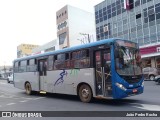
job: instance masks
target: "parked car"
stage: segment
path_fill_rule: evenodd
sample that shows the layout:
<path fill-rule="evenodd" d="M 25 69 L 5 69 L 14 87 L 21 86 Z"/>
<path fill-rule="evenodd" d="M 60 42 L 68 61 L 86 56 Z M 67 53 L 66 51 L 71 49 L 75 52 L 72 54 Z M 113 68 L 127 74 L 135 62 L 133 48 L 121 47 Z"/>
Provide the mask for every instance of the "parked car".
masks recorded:
<path fill-rule="evenodd" d="M 160 75 L 159 75 L 157 76 L 156 76 L 154 81 L 160 83 Z"/>
<path fill-rule="evenodd" d="M 148 79 L 151 80 L 155 80 L 155 76 L 160 75 L 160 69 L 159 68 L 149 67 L 145 67 L 147 68 L 143 68 L 143 74 L 145 79 L 148 80 Z"/>
<path fill-rule="evenodd" d="M 9 76 L 8 77 L 7 81 L 8 83 L 13 82 L 13 74 Z"/>

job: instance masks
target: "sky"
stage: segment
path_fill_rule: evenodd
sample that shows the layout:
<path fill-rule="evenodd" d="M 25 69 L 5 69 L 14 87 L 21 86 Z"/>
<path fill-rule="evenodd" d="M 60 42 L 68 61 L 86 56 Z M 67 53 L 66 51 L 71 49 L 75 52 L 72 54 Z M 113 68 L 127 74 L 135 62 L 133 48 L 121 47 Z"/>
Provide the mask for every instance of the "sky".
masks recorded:
<path fill-rule="evenodd" d="M 93 13 L 94 13 L 94 6 L 105 0 L 0 0 L 0 66 L 7 65 L 12 65 L 12 61 L 17 58 L 17 46 L 23 43 L 30 44 L 42 45 L 48 42 L 57 38 L 56 31 L 57 33 L 56 26 L 56 11 L 57 11 L 66 5 L 70 5 L 87 11 Z"/>

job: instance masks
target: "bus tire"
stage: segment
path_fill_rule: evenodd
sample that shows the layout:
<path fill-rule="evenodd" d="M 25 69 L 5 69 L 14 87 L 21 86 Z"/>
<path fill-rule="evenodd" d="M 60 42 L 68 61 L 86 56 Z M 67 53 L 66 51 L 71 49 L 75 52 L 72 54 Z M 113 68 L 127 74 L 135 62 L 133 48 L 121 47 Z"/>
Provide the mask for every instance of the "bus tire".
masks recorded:
<path fill-rule="evenodd" d="M 28 81 L 25 85 L 26 94 L 29 95 L 33 94 L 32 93 L 32 90 L 31 85 Z"/>
<path fill-rule="evenodd" d="M 78 94 L 81 101 L 86 103 L 91 102 L 91 101 L 93 97 L 91 88 L 86 84 L 82 84 L 79 89 Z"/>

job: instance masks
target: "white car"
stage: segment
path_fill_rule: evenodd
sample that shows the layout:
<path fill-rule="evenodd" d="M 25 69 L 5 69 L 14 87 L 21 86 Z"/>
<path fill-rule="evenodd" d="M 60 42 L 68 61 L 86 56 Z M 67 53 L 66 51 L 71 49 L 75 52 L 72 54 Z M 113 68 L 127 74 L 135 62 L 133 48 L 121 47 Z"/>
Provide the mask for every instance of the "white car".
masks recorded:
<path fill-rule="evenodd" d="M 9 76 L 8 77 L 7 81 L 8 83 L 13 82 L 13 74 Z"/>

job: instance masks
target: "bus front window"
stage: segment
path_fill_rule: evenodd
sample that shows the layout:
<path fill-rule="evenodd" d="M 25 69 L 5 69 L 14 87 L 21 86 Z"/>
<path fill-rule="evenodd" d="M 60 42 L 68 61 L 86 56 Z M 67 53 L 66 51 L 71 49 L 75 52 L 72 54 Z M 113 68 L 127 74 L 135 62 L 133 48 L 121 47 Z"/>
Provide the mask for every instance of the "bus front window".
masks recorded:
<path fill-rule="evenodd" d="M 125 46 L 118 46 L 116 47 L 115 56 L 115 60 L 116 70 L 118 74 L 123 75 L 127 75 L 131 76 L 140 75 L 142 74 L 141 62 L 141 58 L 139 52 L 140 51 L 136 48 Z"/>

